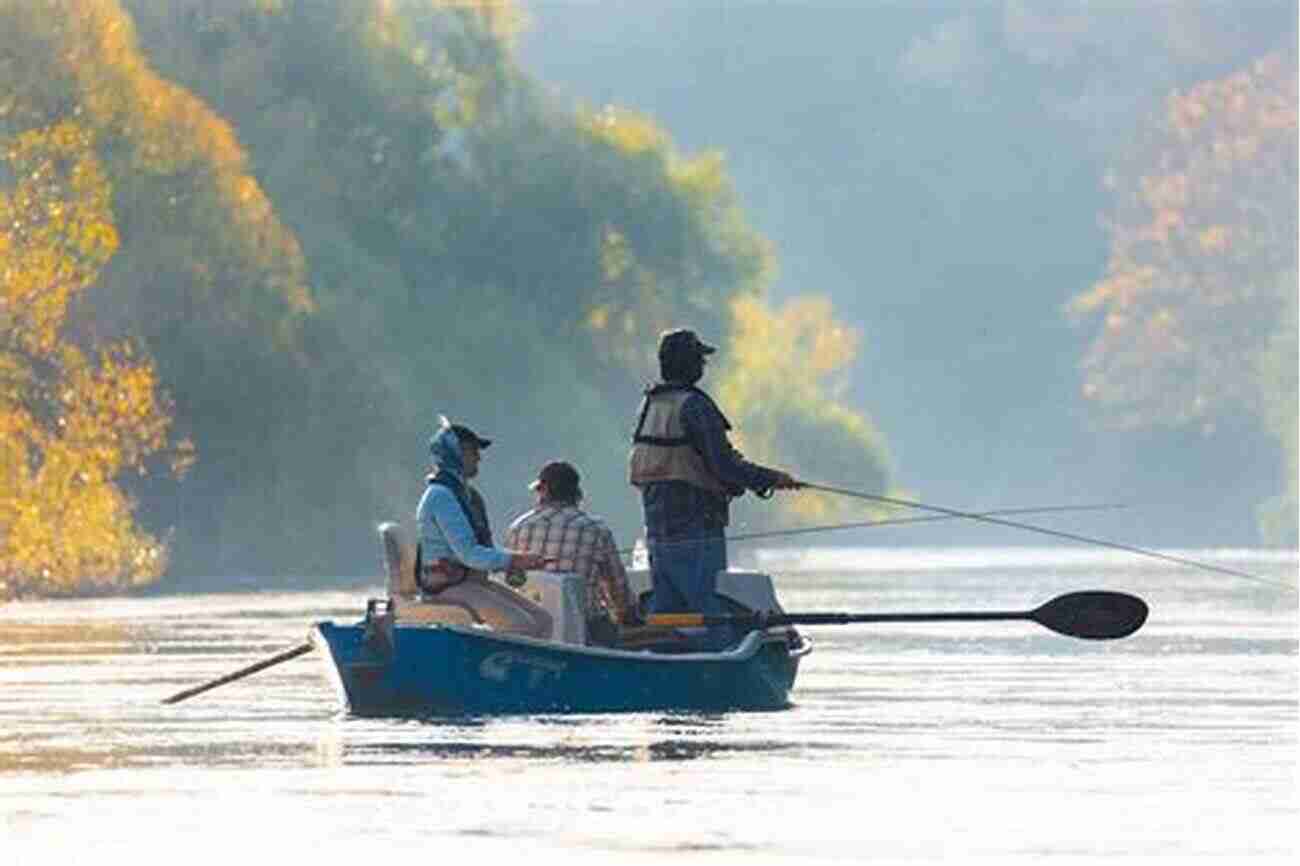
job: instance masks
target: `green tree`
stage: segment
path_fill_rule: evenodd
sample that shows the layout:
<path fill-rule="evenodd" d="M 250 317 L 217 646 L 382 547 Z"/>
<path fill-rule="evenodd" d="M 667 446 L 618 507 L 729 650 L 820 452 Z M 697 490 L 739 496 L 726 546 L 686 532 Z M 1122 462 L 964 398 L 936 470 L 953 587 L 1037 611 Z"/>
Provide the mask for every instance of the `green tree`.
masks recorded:
<path fill-rule="evenodd" d="M 416 467 L 401 469 L 427 434 L 435 409 L 465 413 L 507 430 L 528 416 L 539 439 L 493 453 L 489 475 L 526 477 L 554 447 L 589 454 L 587 492 L 626 532 L 635 525 L 636 504 L 623 478 L 630 396 L 652 372 L 657 332 L 683 320 L 718 336 L 731 329 L 730 299 L 763 292 L 773 272 L 770 246 L 747 223 L 719 153 L 683 157 L 652 119 L 613 106 L 573 113 L 557 107 L 513 62 L 508 46 L 517 23 L 507 4 L 284 3 L 262 16 L 243 8 L 178 1 L 194 33 L 206 34 L 207 50 L 179 39 L 158 4 L 134 3 L 145 46 L 163 69 L 235 119 L 268 191 L 302 242 L 324 319 L 342 324 L 334 337 L 360 378 L 373 416 L 348 423 L 349 432 L 366 443 L 368 471 L 357 475 L 378 507 L 407 511 Z M 581 413 L 562 412 L 576 396 Z"/>
<path fill-rule="evenodd" d="M 69 314 L 77 333 L 137 337 L 175 403 L 175 430 L 194 441 L 198 460 L 181 486 L 156 477 L 131 483 L 147 526 L 173 528 L 172 572 L 193 575 L 350 572 L 372 561 L 374 519 L 409 514 L 422 486 L 426 440 L 438 411 L 500 434 L 482 481 L 498 515 L 528 501 L 521 484 L 545 458 L 581 455 L 588 496 L 625 533 L 635 526 L 637 503 L 624 477 L 628 429 L 639 386 L 651 373 L 657 331 L 683 321 L 720 336 L 733 330 L 732 302 L 762 296 L 772 271 L 769 245 L 746 221 L 719 153 L 683 156 L 652 120 L 618 108 L 574 112 L 559 107 L 513 61 L 510 42 L 520 19 L 511 4 L 361 0 L 165 0 L 0 0 L 0 68 L 10 74 L 0 109 L 2 129 L 15 134 L 75 116 L 88 130 L 110 183 L 119 250 Z M 793 421 L 838 437 L 843 418 L 816 413 L 817 387 L 809 385 Z"/>
<path fill-rule="evenodd" d="M 729 350 L 723 361 L 717 395 L 724 406 L 735 407 L 736 445 L 753 459 L 788 468 L 798 477 L 813 482 L 832 483 L 850 477 L 865 490 L 887 491 L 892 471 L 881 434 L 868 419 L 836 398 L 836 383 L 857 353 L 858 333 L 836 320 L 827 298 L 803 297 L 774 310 L 758 297 L 742 296 L 732 301 Z M 786 524 L 811 521 L 845 520 L 879 512 L 856 501 L 809 491 L 778 499 L 775 522 Z"/>

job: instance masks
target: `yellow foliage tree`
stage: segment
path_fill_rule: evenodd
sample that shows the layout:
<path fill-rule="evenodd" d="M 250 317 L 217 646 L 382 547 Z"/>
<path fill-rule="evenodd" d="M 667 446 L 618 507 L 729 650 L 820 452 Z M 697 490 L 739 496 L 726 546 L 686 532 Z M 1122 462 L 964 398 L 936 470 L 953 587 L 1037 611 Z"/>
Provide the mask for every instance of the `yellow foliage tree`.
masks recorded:
<path fill-rule="evenodd" d="M 131 503 L 114 481 L 125 469 L 143 470 L 145 458 L 164 447 L 170 419 L 166 400 L 158 393 L 153 366 L 130 342 L 119 342 L 86 351 L 70 340 L 65 326 L 70 303 L 91 284 L 115 251 L 119 240 L 110 217 L 110 184 L 83 128 L 67 122 L 21 134 L 3 143 L 0 159 L 14 183 L 0 189 L 0 424 L 0 598 L 31 594 L 54 595 L 108 590 L 147 583 L 159 577 L 167 564 L 165 546 L 134 525 Z"/>
<path fill-rule="evenodd" d="M 836 398 L 835 378 L 856 357 L 859 334 L 835 319 L 830 300 L 819 296 L 799 297 L 774 310 L 758 297 L 746 294 L 731 302 L 731 331 L 717 390 L 719 400 L 737 427 L 732 441 L 753 460 L 786 468 L 803 480 L 848 484 L 867 491 L 884 492 L 892 474 L 881 434 L 868 419 Z M 806 492 L 777 499 L 779 522 L 841 519 L 879 512 L 857 501 Z"/>
<path fill-rule="evenodd" d="M 6 77 L 7 94 L 0 102 L 0 131 L 20 131 L 72 120 L 93 133 L 121 206 L 142 194 L 155 206 L 135 208 L 133 232 L 174 239 L 178 225 L 204 237 L 201 246 L 178 239 L 136 259 L 128 248 L 114 267 L 130 269 L 130 278 L 115 286 L 129 306 L 157 300 L 132 298 L 160 272 L 183 273 L 195 293 L 239 294 L 240 298 L 220 297 L 226 316 L 251 319 L 260 305 L 266 305 L 265 290 L 296 315 L 315 309 L 305 276 L 306 266 L 296 237 L 280 222 L 270 201 L 251 172 L 234 128 L 192 93 L 156 73 L 140 52 L 132 19 L 117 0 L 0 0 L 0 69 Z M 167 184 L 169 196 L 157 207 L 156 183 Z"/>

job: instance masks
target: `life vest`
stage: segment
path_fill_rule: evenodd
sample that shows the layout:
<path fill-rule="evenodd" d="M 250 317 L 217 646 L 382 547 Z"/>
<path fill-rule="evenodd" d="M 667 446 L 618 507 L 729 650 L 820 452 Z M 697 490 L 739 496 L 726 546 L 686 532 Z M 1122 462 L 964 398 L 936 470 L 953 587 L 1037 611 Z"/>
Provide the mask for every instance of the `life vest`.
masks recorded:
<path fill-rule="evenodd" d="M 689 396 L 699 395 L 713 403 L 706 393 L 691 385 L 661 384 L 646 390 L 637 425 L 632 438 L 633 445 L 629 458 L 629 482 L 635 486 L 670 480 L 682 481 L 723 496 L 735 496 L 735 491 L 730 489 L 709 471 L 701 455 L 685 436 L 685 430 L 681 421 L 681 407 Z M 730 429 L 730 425 L 723 416 L 724 429 Z"/>
<path fill-rule="evenodd" d="M 482 546 L 493 546 L 493 540 L 484 502 L 477 490 L 467 485 L 456 475 L 440 471 L 427 479 L 429 485 L 442 485 L 452 492 L 470 524 L 476 543 Z M 447 560 L 440 560 L 430 563 L 423 562 L 421 545 L 417 544 L 414 568 L 414 576 L 417 586 L 428 594 L 434 594 L 471 576 L 484 574 L 473 570 L 460 563 Z"/>

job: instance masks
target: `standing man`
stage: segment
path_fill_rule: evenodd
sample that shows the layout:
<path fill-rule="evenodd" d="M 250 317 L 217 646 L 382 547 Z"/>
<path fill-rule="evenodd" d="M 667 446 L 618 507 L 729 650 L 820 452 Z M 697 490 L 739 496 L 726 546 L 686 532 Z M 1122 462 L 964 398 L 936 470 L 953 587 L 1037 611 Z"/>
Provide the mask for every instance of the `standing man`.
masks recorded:
<path fill-rule="evenodd" d="M 508 529 L 507 545 L 511 550 L 539 554 L 546 558 L 550 570 L 575 572 L 585 578 L 584 609 L 589 644 L 610 645 L 617 641 L 616 623 L 629 624 L 637 619 L 637 609 L 612 532 L 604 521 L 584 511 L 580 506 L 583 498 L 578 471 L 568 462 L 556 461 L 544 465 L 530 486 L 537 498 L 537 506 L 516 518 Z"/>
<path fill-rule="evenodd" d="M 729 521 L 729 501 L 749 490 L 766 499 L 776 489 L 795 489 L 801 486 L 789 473 L 749 462 L 730 444 L 727 433 L 732 427 L 710 396 L 696 386 L 703 374 L 707 357 L 716 351 L 690 330 L 678 329 L 662 334 L 658 351 L 661 381 L 646 390 L 634 433 L 628 480 L 641 491 L 653 589 L 651 613 L 693 612 L 707 614 L 725 613 L 716 596 L 717 574 L 727 568 L 725 529 Z M 711 627 L 707 640 L 708 648 L 719 649 L 736 637 L 729 627 Z"/>

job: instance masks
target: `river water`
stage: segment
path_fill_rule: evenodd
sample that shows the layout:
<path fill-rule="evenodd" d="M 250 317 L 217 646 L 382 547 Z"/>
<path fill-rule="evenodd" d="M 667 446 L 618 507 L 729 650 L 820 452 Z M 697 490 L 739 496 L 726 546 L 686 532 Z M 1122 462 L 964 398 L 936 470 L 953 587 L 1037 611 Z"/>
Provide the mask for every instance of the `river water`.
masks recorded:
<path fill-rule="evenodd" d="M 1298 784 L 1297 597 L 1295 553 L 1183 551 L 1263 578 L 1258 583 L 1114 553 L 1036 548 L 961 550 L 848 549 L 761 556 L 788 610 L 1027 610 L 1062 592 L 1088 588 L 1126 590 L 1145 597 L 1153 613 L 1137 636 L 1104 644 L 1067 639 L 1028 622 L 837 626 L 804 629 L 816 647 L 803 663 L 790 710 L 754 714 L 519 717 L 428 722 L 351 719 L 342 714 L 314 653 L 169 707 L 159 699 L 302 642 L 313 620 L 355 621 L 377 580 L 308 582 L 329 588 L 67 602 L 26 602 L 0 606 L 0 850 L 6 863 L 73 862 L 90 854 L 146 862 L 299 859 L 511 857 L 526 863 L 907 862 L 1294 862 L 1300 803 Z"/>

